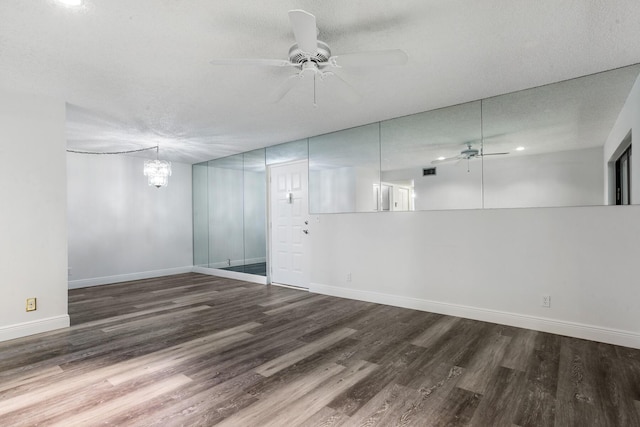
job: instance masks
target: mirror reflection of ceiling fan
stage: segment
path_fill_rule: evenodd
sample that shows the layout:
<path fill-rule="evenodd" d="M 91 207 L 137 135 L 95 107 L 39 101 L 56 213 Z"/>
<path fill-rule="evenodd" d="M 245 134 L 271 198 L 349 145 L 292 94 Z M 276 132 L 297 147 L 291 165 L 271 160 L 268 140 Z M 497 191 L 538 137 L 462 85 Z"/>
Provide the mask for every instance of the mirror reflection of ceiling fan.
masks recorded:
<path fill-rule="evenodd" d="M 408 59 L 407 53 L 399 49 L 374 51 L 346 54 L 332 56 L 329 46 L 325 43 L 317 39 L 318 30 L 315 16 L 303 10 L 290 10 L 288 14 L 296 42 L 289 50 L 289 60 L 269 59 L 217 59 L 210 62 L 214 65 L 241 65 L 283 67 L 292 67 L 297 69 L 297 73 L 288 77 L 272 94 L 271 101 L 275 103 L 279 101 L 303 79 L 308 75 L 313 76 L 314 90 L 314 105 L 316 105 L 316 77 L 321 80 L 330 79 L 339 89 L 338 94 L 349 102 L 358 102 L 361 96 L 351 85 L 331 70 L 339 68 L 360 67 L 366 67 L 370 68 L 393 65 L 404 65 Z"/>
<path fill-rule="evenodd" d="M 461 151 L 459 155 L 451 157 L 445 158 L 440 158 L 431 162 L 431 164 L 437 164 L 451 162 L 456 162 L 462 160 L 469 160 L 486 156 L 501 155 L 505 155 L 509 154 L 508 152 L 492 153 L 483 153 L 482 149 L 473 148 L 472 143 L 466 143 L 467 148 Z"/>

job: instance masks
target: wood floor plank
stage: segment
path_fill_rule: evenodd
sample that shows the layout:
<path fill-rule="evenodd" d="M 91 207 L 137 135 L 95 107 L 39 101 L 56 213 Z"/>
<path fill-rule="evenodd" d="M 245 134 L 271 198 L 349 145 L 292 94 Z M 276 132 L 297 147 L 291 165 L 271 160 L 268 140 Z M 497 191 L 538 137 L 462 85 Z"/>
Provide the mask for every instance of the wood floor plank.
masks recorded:
<path fill-rule="evenodd" d="M 606 414 L 599 412 L 599 405 L 596 399 L 597 392 L 594 380 L 589 374 L 589 363 L 587 359 L 589 349 L 586 342 L 578 339 L 566 338 L 561 341 L 556 413 L 555 426 L 568 425 L 607 425 Z"/>
<path fill-rule="evenodd" d="M 232 333 L 240 333 L 244 329 L 249 330 L 257 325 L 249 323 L 235 329 L 231 332 L 225 331 L 167 348 L 160 351 L 111 365 L 67 378 L 60 373 L 54 378 L 63 380 L 46 383 L 28 391 L 28 400 L 23 393 L 3 400 L 0 406 L 0 415 L 23 408 L 23 407 L 47 400 L 58 394 L 65 389 L 78 388 L 112 378 L 117 378 L 124 373 L 134 372 L 138 369 L 157 363 L 163 363 L 172 357 L 178 357 L 190 351 L 194 348 L 212 342 L 216 345 L 220 338 L 227 338 Z"/>
<path fill-rule="evenodd" d="M 122 330 L 126 330 L 132 327 L 136 327 L 145 323 L 154 322 L 177 321 L 180 317 L 212 308 L 210 306 L 202 305 L 201 306 L 186 308 L 181 310 L 154 316 L 153 318 L 138 319 L 124 324 L 119 324 L 103 328 L 102 331 L 108 333 Z"/>
<path fill-rule="evenodd" d="M 286 384 L 304 377 L 309 373 L 316 369 L 317 365 L 322 365 L 330 363 L 337 363 L 343 353 L 351 351 L 357 345 L 357 341 L 350 338 L 346 338 L 332 346 L 315 353 L 279 372 L 269 377 L 264 377 L 254 385 L 244 390 L 249 394 L 258 397 L 268 395 Z"/>
<path fill-rule="evenodd" d="M 498 367 L 494 375 L 492 376 L 491 381 L 473 417 L 471 424 L 493 426 L 493 425 L 513 425 L 518 416 L 518 407 L 521 402 L 520 397 L 526 381 L 526 376 L 524 372 L 503 367 Z"/>
<path fill-rule="evenodd" d="M 539 332 L 522 329 L 515 334 L 510 341 L 507 347 L 503 358 L 501 362 L 501 366 L 508 368 L 522 371 L 526 370 L 535 349 L 536 339 Z"/>
<path fill-rule="evenodd" d="M 443 409 L 451 406 L 449 399 L 460 378 L 464 373 L 464 369 L 457 366 L 450 367 L 450 364 L 441 364 L 432 373 L 417 389 L 420 394 L 420 398 L 412 402 L 404 414 L 402 415 L 403 423 L 408 426 L 439 425 L 445 425 L 440 420 L 449 420 L 452 415 Z"/>
<path fill-rule="evenodd" d="M 336 426 L 347 425 L 349 417 L 330 408 L 324 406 L 317 412 L 299 424 L 305 426 L 330 427 Z"/>
<path fill-rule="evenodd" d="M 419 348 L 407 342 L 406 342 L 394 349 L 387 356 L 386 360 L 380 360 L 379 368 L 371 374 L 331 401 L 328 406 L 350 416 L 354 414 L 372 398 L 376 395 L 397 377 L 399 373 L 404 372 L 410 364 L 417 356 Z"/>
<path fill-rule="evenodd" d="M 266 426 L 279 427 L 283 425 L 300 425 L 308 418 L 326 405 L 337 396 L 363 379 L 367 377 L 379 368 L 377 365 L 364 361 L 359 361 L 338 374 L 333 376 L 306 395 L 299 396 L 282 411 L 278 413 L 269 421 L 264 424 Z M 265 399 L 268 402 L 272 400 L 270 396 Z"/>
<path fill-rule="evenodd" d="M 298 349 L 264 364 L 255 369 L 256 372 L 264 376 L 270 376 L 284 369 L 316 352 L 326 348 L 348 337 L 357 331 L 347 328 L 343 328 L 328 335 L 327 336 L 316 341 L 303 346 Z"/>
<path fill-rule="evenodd" d="M 307 298 L 273 309 L 263 312 L 268 315 L 274 315 L 283 313 L 291 310 L 295 310 L 306 306 L 310 304 L 318 303 L 322 301 L 327 301 L 330 297 L 318 297 L 314 298 Z"/>
<path fill-rule="evenodd" d="M 410 409 L 414 402 L 419 400 L 421 396 L 417 390 L 411 389 L 394 383 L 390 383 L 374 396 L 370 399 L 357 411 L 346 420 L 342 421 L 346 425 L 368 426 L 381 425 L 403 425 L 406 421 L 404 418 L 406 413 L 410 412 Z"/>
<path fill-rule="evenodd" d="M 64 371 L 57 365 L 49 367 L 45 367 L 41 369 L 34 370 L 11 381 L 3 381 L 0 385 L 0 392 L 11 389 L 19 388 L 31 384 L 47 381 L 48 377 L 61 374 Z"/>
<path fill-rule="evenodd" d="M 640 350 L 632 349 L 466 319 L 320 295 L 302 291 L 192 273 L 187 273 L 69 291 L 69 312 L 73 327 L 0 343 L 0 426 L 31 425 L 208 426 L 219 425 L 340 426 L 458 426 L 640 426 Z"/>
<path fill-rule="evenodd" d="M 427 348 L 431 346 L 436 342 L 456 324 L 462 319 L 451 316 L 443 316 L 421 334 L 412 341 L 412 344 Z"/>
<path fill-rule="evenodd" d="M 219 426 L 264 426 L 277 420 L 276 414 L 284 411 L 299 398 L 306 395 L 334 376 L 347 369 L 343 366 L 331 363 L 333 364 L 322 365 L 303 378 L 286 385 L 269 396 L 265 399 L 255 403 L 244 410 L 224 420 Z"/>
<path fill-rule="evenodd" d="M 526 383 L 521 393 L 515 423 L 523 427 L 528 426 L 551 426 L 555 424 L 556 400 L 556 392 L 558 388 L 558 377 L 560 345 L 560 336 L 543 333 L 538 333 L 536 339 L 535 350 L 526 368 Z"/>
<path fill-rule="evenodd" d="M 478 351 L 471 364 L 468 366 L 458 384 L 458 387 L 475 393 L 484 394 L 493 375 L 499 367 L 500 363 L 504 356 L 505 351 L 511 339 L 510 337 L 500 336 L 494 336 L 489 339 L 487 343 L 482 349 Z"/>
<path fill-rule="evenodd" d="M 268 298 L 263 302 L 258 305 L 264 307 L 270 307 L 276 305 L 281 305 L 285 303 L 295 302 L 313 295 L 311 294 L 306 294 L 294 291 L 287 295 L 274 296 Z"/>
<path fill-rule="evenodd" d="M 462 365 L 477 351 L 479 343 L 489 329 L 488 325 L 471 321 L 463 318 L 453 326 L 430 346 L 420 353 L 416 359 L 396 381 L 400 384 L 417 389 L 423 387 L 425 383 L 433 382 L 434 378 L 433 372 L 440 374 L 442 365 L 446 366 L 447 371 L 453 367 Z M 437 382 L 441 379 L 436 375 Z"/>
<path fill-rule="evenodd" d="M 202 381 L 198 378 L 181 388 L 182 394 L 175 393 L 162 400 L 148 401 L 145 407 L 138 407 L 117 418 L 112 419 L 113 425 L 119 426 L 123 425 L 144 427 L 163 426 L 206 425 L 213 425 L 232 415 L 236 412 L 256 402 L 258 399 L 245 393 L 242 390 L 264 377 L 252 372 L 246 372 L 221 383 L 213 381 Z"/>
<path fill-rule="evenodd" d="M 117 398 L 86 411 L 81 412 L 65 418 L 53 424 L 54 427 L 64 427 L 85 425 L 101 423 L 105 423 L 109 418 L 128 411 L 135 406 L 142 405 L 147 401 L 156 397 L 174 390 L 192 381 L 191 379 L 180 374 L 173 377 L 158 382 L 146 387 L 134 391 L 124 396 Z"/>
<path fill-rule="evenodd" d="M 190 360 L 198 358 L 237 342 L 252 337 L 252 335 L 244 332 L 233 335 L 227 336 L 211 342 L 198 346 L 184 348 L 185 351 L 173 355 L 169 357 L 165 356 L 149 363 L 136 367 L 109 377 L 106 380 L 111 384 L 116 386 L 144 375 L 148 375 L 155 372 L 169 369 L 178 365 L 188 363 Z"/>
<path fill-rule="evenodd" d="M 437 420 L 433 420 L 435 425 L 448 426 L 448 427 L 472 425 L 499 426 L 504 424 L 483 420 L 475 423 L 471 420 L 475 418 L 476 411 L 482 398 L 481 394 L 455 387 L 447 397 L 444 403 L 440 408 L 440 413 Z"/>

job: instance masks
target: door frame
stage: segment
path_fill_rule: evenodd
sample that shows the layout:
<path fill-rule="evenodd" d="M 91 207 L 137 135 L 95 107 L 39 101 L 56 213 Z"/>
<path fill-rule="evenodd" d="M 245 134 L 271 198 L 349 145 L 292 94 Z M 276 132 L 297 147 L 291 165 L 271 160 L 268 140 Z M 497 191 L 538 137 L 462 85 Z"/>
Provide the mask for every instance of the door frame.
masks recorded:
<path fill-rule="evenodd" d="M 285 162 L 271 164 L 267 165 L 267 216 L 267 225 L 266 223 L 267 231 L 267 284 L 268 284 L 302 290 L 308 290 L 308 288 L 304 286 L 298 286 L 278 283 L 272 281 L 273 257 L 272 219 L 272 194 L 271 190 L 272 178 L 272 168 L 297 164 L 306 164 L 307 170 L 307 211 L 309 208 L 309 163 L 308 159 L 299 159 Z M 309 212 L 306 213 L 310 216 Z M 310 256 L 309 252 L 307 255 Z"/>

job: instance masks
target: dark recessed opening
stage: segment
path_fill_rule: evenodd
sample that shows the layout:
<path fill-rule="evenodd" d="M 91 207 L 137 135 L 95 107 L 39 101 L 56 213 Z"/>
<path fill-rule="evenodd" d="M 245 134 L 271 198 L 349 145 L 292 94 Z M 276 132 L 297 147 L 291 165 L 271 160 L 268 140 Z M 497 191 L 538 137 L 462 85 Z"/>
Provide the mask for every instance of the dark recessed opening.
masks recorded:
<path fill-rule="evenodd" d="M 424 168 L 423 171 L 423 176 L 434 175 L 436 175 L 436 168 L 434 167 L 430 168 Z"/>

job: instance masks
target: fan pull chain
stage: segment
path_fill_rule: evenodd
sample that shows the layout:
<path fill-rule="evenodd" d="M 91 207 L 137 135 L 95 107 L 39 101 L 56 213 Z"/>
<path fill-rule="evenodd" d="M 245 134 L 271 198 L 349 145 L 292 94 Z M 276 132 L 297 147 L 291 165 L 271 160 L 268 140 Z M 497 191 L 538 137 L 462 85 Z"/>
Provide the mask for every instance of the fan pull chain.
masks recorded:
<path fill-rule="evenodd" d="M 316 79 L 317 73 L 314 73 L 313 84 L 313 106 L 316 107 L 317 107 L 316 96 Z"/>

